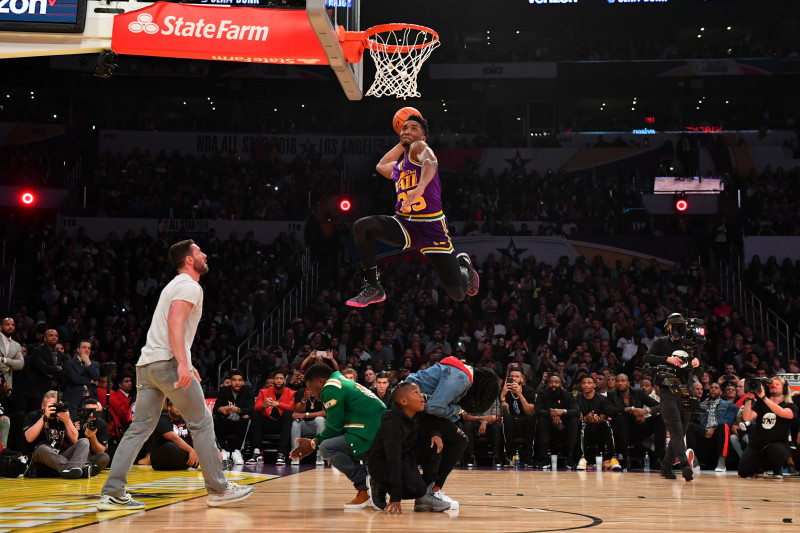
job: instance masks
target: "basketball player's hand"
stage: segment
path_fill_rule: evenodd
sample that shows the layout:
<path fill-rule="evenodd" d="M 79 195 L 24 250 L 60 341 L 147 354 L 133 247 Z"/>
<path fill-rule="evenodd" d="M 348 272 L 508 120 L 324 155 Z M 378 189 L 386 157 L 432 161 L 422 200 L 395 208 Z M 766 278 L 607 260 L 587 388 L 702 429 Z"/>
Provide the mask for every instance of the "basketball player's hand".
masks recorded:
<path fill-rule="evenodd" d="M 411 212 L 411 208 L 413 204 L 417 202 L 422 196 L 424 191 L 418 186 L 416 188 L 411 190 L 407 194 L 403 199 L 403 202 L 401 206 L 401 212 Z"/>
<path fill-rule="evenodd" d="M 202 381 L 196 368 L 192 366 L 191 369 L 192 373 L 199 383 L 200 382 Z"/>
<path fill-rule="evenodd" d="M 443 442 L 440 436 L 433 436 L 431 439 L 431 448 L 436 448 L 436 453 L 441 453 L 441 452 L 443 448 Z"/>
<path fill-rule="evenodd" d="M 294 441 L 299 445 L 292 450 L 291 450 L 289 455 L 291 460 L 297 459 L 301 459 L 312 453 L 314 449 L 311 444 L 311 439 L 303 438 L 299 438 Z"/>
<path fill-rule="evenodd" d="M 199 463 L 196 453 L 194 449 L 190 449 L 192 450 L 189 453 L 189 457 L 187 461 L 187 465 L 191 467 L 196 467 Z"/>
<path fill-rule="evenodd" d="M 385 511 L 389 514 L 402 514 L 402 511 L 401 502 L 391 502 L 386 505 Z"/>
<path fill-rule="evenodd" d="M 174 383 L 175 388 L 182 388 L 187 391 L 192 381 L 193 374 L 192 371 L 194 369 L 187 364 L 178 364 L 178 381 Z"/>

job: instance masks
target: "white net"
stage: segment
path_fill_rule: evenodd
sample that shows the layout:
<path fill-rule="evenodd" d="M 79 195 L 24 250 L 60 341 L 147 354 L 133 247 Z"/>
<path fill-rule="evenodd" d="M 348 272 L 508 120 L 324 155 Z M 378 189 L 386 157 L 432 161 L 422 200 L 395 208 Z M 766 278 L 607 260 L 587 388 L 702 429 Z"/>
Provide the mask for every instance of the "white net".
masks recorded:
<path fill-rule="evenodd" d="M 376 77 L 366 95 L 377 97 L 393 95 L 398 98 L 419 97 L 420 94 L 417 89 L 417 78 L 423 64 L 428 58 L 434 49 L 440 45 L 437 33 L 420 26 L 408 26 L 376 33 L 368 39 L 367 44 L 376 67 Z"/>

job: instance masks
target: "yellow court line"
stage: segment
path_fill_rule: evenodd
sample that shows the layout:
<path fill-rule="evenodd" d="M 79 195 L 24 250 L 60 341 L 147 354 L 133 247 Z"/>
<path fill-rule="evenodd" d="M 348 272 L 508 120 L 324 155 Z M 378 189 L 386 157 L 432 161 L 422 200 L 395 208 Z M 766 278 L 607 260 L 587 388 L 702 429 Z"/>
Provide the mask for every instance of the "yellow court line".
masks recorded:
<path fill-rule="evenodd" d="M 67 480 L 59 478 L 14 479 L 0 478 L 0 533 L 20 532 L 33 533 L 53 533 L 130 515 L 127 511 L 97 512 L 95 506 L 99 499 L 100 490 L 107 477 L 107 470 L 92 479 Z M 206 495 L 202 473 L 194 469 L 179 471 L 155 471 L 151 468 L 136 466 L 129 473 L 127 490 L 137 499 L 146 503 L 148 510 Z M 244 472 L 226 471 L 228 480 L 247 485 L 270 480 L 280 476 Z"/>

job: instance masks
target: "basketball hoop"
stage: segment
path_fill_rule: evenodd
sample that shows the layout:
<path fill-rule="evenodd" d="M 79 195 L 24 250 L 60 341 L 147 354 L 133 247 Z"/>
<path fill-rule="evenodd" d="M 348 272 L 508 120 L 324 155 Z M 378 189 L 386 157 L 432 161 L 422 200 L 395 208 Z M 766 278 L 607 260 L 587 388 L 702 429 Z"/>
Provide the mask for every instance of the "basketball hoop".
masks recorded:
<path fill-rule="evenodd" d="M 420 94 L 417 89 L 417 78 L 423 63 L 427 60 L 433 50 L 440 45 L 438 33 L 430 28 L 413 24 L 399 23 L 392 23 L 373 26 L 363 32 L 364 47 L 369 49 L 376 66 L 376 77 L 366 95 L 378 97 L 392 94 L 398 98 L 419 97 Z"/>

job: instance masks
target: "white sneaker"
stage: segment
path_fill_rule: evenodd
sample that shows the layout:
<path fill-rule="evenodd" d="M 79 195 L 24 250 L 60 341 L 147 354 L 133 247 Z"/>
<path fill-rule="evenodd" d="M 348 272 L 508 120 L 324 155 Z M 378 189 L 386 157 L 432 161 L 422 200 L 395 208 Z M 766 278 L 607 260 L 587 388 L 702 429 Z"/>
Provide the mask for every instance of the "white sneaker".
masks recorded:
<path fill-rule="evenodd" d="M 250 496 L 254 491 L 254 486 L 241 486 L 233 482 L 228 481 L 225 492 L 217 494 L 209 494 L 207 501 L 208 506 L 219 506 L 243 500 Z"/>
<path fill-rule="evenodd" d="M 291 465 L 295 466 L 300 464 L 300 460 L 296 458 L 291 460 Z"/>
<path fill-rule="evenodd" d="M 323 458 L 321 456 L 319 452 L 317 452 L 316 457 L 316 466 L 320 466 L 324 467 L 325 466 L 325 462 Z"/>
<path fill-rule="evenodd" d="M 231 454 L 229 451 L 225 450 L 221 450 L 222 458 L 223 461 L 227 461 L 231 459 Z"/>
<path fill-rule="evenodd" d="M 233 461 L 234 465 L 242 465 L 244 464 L 244 460 L 241 451 L 237 449 L 238 450 L 234 450 L 231 454 L 231 458 Z"/>
<path fill-rule="evenodd" d="M 126 493 L 123 497 L 119 498 L 105 495 L 101 495 L 100 502 L 96 507 L 98 511 L 137 511 L 144 510 L 146 504 L 144 503 L 133 499 L 130 494 Z"/>
<path fill-rule="evenodd" d="M 449 510 L 454 510 L 459 509 L 459 503 L 455 500 L 446 495 L 444 491 L 440 489 L 437 493 L 432 493 L 435 497 L 439 497 L 442 500 L 450 504 Z"/>
<path fill-rule="evenodd" d="M 586 459 L 582 457 L 579 461 L 577 465 L 576 470 L 581 471 L 585 471 L 587 468 L 587 463 Z"/>

